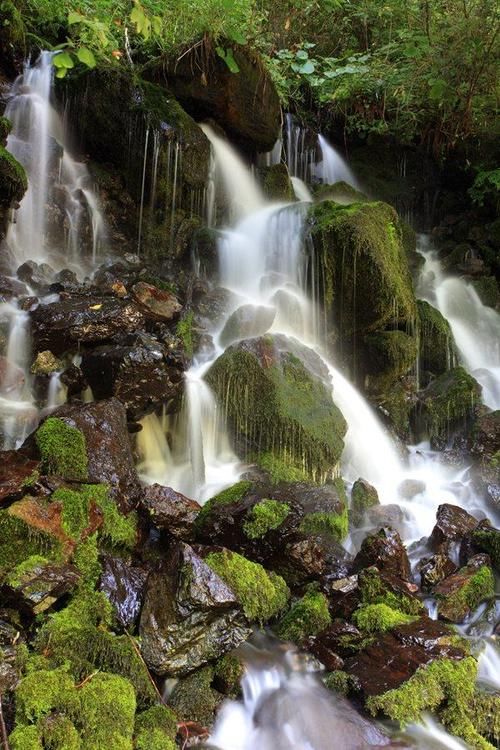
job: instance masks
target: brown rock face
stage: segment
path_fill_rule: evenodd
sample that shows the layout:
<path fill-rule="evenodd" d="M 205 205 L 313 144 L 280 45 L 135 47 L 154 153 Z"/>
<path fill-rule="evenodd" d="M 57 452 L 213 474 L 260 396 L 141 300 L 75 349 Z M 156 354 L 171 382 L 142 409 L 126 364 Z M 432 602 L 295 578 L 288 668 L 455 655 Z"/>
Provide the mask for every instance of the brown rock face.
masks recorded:
<path fill-rule="evenodd" d="M 258 55 L 238 46 L 232 46 L 234 58 L 239 70 L 237 74 L 231 73 L 224 61 L 211 49 L 207 50 L 205 64 L 200 64 L 198 51 L 185 55 L 167 71 L 168 87 L 185 108 L 196 120 L 212 118 L 227 132 L 229 136 L 247 150 L 269 151 L 277 139 L 281 125 L 280 102 L 274 85 L 266 72 Z"/>
<path fill-rule="evenodd" d="M 2 460 L 0 468 L 0 505 L 6 504 L 21 498 L 25 491 L 25 482 L 31 477 L 35 477 L 39 467 L 39 462 L 31 460 L 18 451 L 6 451 L 2 453 Z"/>
<path fill-rule="evenodd" d="M 148 318 L 159 321 L 168 322 L 181 312 L 182 306 L 174 295 L 170 292 L 159 289 L 153 285 L 142 282 L 138 282 L 132 288 L 132 293 L 134 298 L 144 315 Z"/>
<path fill-rule="evenodd" d="M 374 564 L 380 570 L 384 570 L 406 581 L 410 580 L 411 576 L 410 565 L 406 551 L 398 532 L 390 528 L 383 528 L 378 532 L 365 538 L 359 551 L 354 560 L 353 568 L 356 572 Z"/>
<path fill-rule="evenodd" d="M 190 499 L 170 488 L 156 484 L 144 488 L 141 503 L 148 512 L 154 525 L 169 532 L 174 537 L 188 541 L 193 535 L 193 525 L 202 507 L 195 501 Z"/>

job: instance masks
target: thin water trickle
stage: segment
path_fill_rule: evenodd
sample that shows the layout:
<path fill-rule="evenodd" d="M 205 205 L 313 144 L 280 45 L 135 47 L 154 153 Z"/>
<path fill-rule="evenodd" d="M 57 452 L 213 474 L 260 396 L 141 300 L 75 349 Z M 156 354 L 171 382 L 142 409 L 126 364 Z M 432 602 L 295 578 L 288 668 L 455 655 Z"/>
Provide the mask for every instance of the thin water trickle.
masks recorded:
<path fill-rule="evenodd" d="M 320 133 L 318 140 L 322 156 L 322 160 L 316 164 L 314 171 L 315 176 L 325 184 L 332 185 L 341 181 L 345 182 L 355 188 L 359 188 L 359 184 L 354 174 L 347 163 L 326 139 Z"/>

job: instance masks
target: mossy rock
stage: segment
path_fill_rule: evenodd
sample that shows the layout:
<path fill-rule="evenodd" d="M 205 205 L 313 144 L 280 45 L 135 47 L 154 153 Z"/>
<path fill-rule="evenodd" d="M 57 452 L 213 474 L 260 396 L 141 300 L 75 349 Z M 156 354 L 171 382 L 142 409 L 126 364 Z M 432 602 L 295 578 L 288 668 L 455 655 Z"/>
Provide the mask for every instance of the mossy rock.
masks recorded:
<path fill-rule="evenodd" d="M 263 499 L 253 506 L 247 514 L 243 527 L 245 535 L 250 539 L 258 539 L 264 536 L 270 531 L 275 530 L 280 527 L 287 517 L 290 511 L 290 505 L 273 499 Z"/>
<path fill-rule="evenodd" d="M 38 429 L 35 436 L 36 443 L 40 454 L 43 468 L 48 473 L 57 475 L 67 480 L 84 481 L 88 478 L 88 463 L 85 438 L 82 432 L 76 428 L 69 425 L 63 420 L 50 416 Z"/>
<path fill-rule="evenodd" d="M 419 721 L 424 711 L 431 711 L 437 714 L 450 732 L 462 738 L 472 748 L 479 750 L 493 750 L 493 746 L 477 730 L 474 723 L 475 684 L 477 671 L 477 662 L 472 656 L 461 660 L 439 659 L 421 668 L 406 682 L 399 688 L 387 691 L 381 695 L 369 697 L 366 703 L 367 708 L 374 716 L 381 712 L 402 726 Z"/>
<path fill-rule="evenodd" d="M 203 726 L 211 726 L 213 723 L 215 710 L 223 699 L 222 695 L 212 688 L 214 673 L 213 667 L 208 666 L 194 672 L 178 682 L 169 698 L 168 702 L 180 721 L 195 722 Z"/>
<path fill-rule="evenodd" d="M 403 234 L 396 212 L 391 206 L 380 202 L 358 203 L 347 206 L 342 206 L 330 200 L 314 205 L 309 209 L 310 232 L 319 264 L 320 287 L 323 291 L 323 303 L 331 322 L 335 321 L 346 338 L 360 333 L 364 334 L 390 327 L 412 326 L 416 316 L 416 305 L 406 253 L 403 247 Z"/>
<path fill-rule="evenodd" d="M 306 638 L 317 634 L 331 624 L 331 617 L 329 612 L 328 601 L 323 593 L 315 590 L 311 589 L 298 601 L 294 604 L 290 610 L 280 621 L 277 627 L 276 633 L 281 639 L 293 641 L 298 644 L 302 643 Z"/>
<path fill-rule="evenodd" d="M 377 632 L 385 632 L 399 625 L 414 622 L 419 617 L 406 614 L 383 603 L 376 604 L 367 604 L 363 605 L 356 610 L 353 615 L 353 620 L 360 630 L 370 635 Z"/>
<path fill-rule="evenodd" d="M 135 750 L 176 750 L 175 738 L 177 731 L 177 718 L 170 708 L 163 705 L 153 706 L 147 710 L 137 714 L 135 718 L 134 741 L 134 746 Z"/>
<path fill-rule="evenodd" d="M 231 589 L 241 604 L 246 617 L 251 622 L 265 623 L 284 609 L 291 593 L 282 577 L 272 572 L 268 572 L 259 564 L 251 561 L 236 553 L 226 550 L 219 552 L 211 552 L 205 558 L 205 562 Z"/>
<path fill-rule="evenodd" d="M 214 674 L 214 687 L 220 692 L 230 697 L 238 697 L 241 692 L 241 681 L 245 672 L 245 668 L 240 658 L 234 653 L 229 653 L 219 659 L 215 665 Z"/>
<path fill-rule="evenodd" d="M 498 282 L 495 276 L 484 276 L 486 277 L 472 278 L 470 282 L 483 304 L 493 308 L 497 308 L 500 302 L 500 292 Z"/>
<path fill-rule="evenodd" d="M 349 518 L 347 497 L 343 481 L 340 478 L 333 481 L 340 503 L 341 510 L 337 512 L 314 511 L 305 513 L 299 525 L 299 532 L 306 536 L 314 536 L 318 535 L 341 542 L 347 537 L 349 529 Z"/>
<path fill-rule="evenodd" d="M 495 585 L 493 573 L 487 562 L 488 558 L 484 555 L 478 555 L 470 560 L 468 565 L 461 569 L 456 573 L 446 578 L 436 586 L 434 592 L 438 602 L 438 610 L 439 616 L 449 621 L 457 623 L 463 622 L 468 615 L 484 600 L 494 595 Z"/>
<path fill-rule="evenodd" d="M 10 120 L 6 117 L 0 116 L 0 146 L 5 146 L 7 141 L 8 136 L 10 133 L 12 128 L 12 124 Z"/>
<path fill-rule="evenodd" d="M 380 393 L 389 391 L 399 378 L 416 368 L 417 356 L 417 343 L 415 338 L 400 330 L 391 330 L 372 333 L 364 337 L 364 367 L 367 387 L 371 392 Z"/>
<path fill-rule="evenodd" d="M 424 607 L 421 601 L 415 596 L 411 594 L 403 582 L 399 579 L 387 573 L 381 573 L 376 567 L 372 566 L 360 572 L 359 577 L 359 586 L 361 597 L 361 602 L 363 605 L 372 604 L 383 604 L 395 611 L 403 613 L 407 615 L 418 616 L 424 612 Z"/>
<path fill-rule="evenodd" d="M 215 392 L 227 415 L 238 445 L 248 458 L 256 453 L 270 453 L 287 466 L 306 472 L 312 481 L 321 481 L 334 475 L 343 449 L 343 437 L 346 431 L 346 422 L 333 401 L 327 371 L 317 355 L 292 339 L 278 335 L 244 341 L 229 347 L 208 372 L 206 378 Z"/>
<path fill-rule="evenodd" d="M 4 146 L 0 145 L 0 209 L 8 209 L 15 204 L 20 202 L 27 189 L 28 185 L 26 173 L 23 167 Z"/>
<path fill-rule="evenodd" d="M 420 365 L 421 370 L 437 375 L 441 375 L 452 367 L 456 356 L 451 329 L 448 322 L 439 311 L 427 302 L 422 300 L 417 300 Z"/>
<path fill-rule="evenodd" d="M 268 167 L 263 167 L 258 169 L 258 176 L 264 193 L 269 200 L 290 202 L 294 200 L 295 196 L 293 186 L 291 182 L 287 166 L 283 163 L 279 163 Z"/>
<path fill-rule="evenodd" d="M 473 377 L 467 373 L 463 367 L 457 367 L 446 372 L 434 380 L 422 393 L 420 397 L 419 412 L 416 416 L 416 431 L 422 433 L 430 439 L 432 446 L 438 449 L 442 449 L 456 433 L 466 430 L 474 415 L 481 398 L 481 387 Z"/>
<path fill-rule="evenodd" d="M 48 532 L 33 527 L 15 514 L 16 504 L 8 509 L 0 511 L 0 537 L 2 541 L 0 545 L 0 582 L 4 579 L 27 560 L 37 558 L 49 559 L 55 561 L 61 560 L 63 555 L 62 548 L 60 541 Z"/>
<path fill-rule="evenodd" d="M 366 510 L 379 504 L 378 492 L 371 484 L 360 478 L 353 485 L 351 495 L 351 504 L 350 515 L 353 525 L 358 526 L 362 524 Z"/>
<path fill-rule="evenodd" d="M 412 433 L 412 416 L 417 399 L 416 388 L 412 387 L 408 388 L 406 383 L 397 382 L 388 390 L 383 393 L 370 395 L 372 402 L 377 406 L 380 413 L 385 419 L 384 420 L 395 432 L 403 442 L 408 443 L 411 441 Z"/>

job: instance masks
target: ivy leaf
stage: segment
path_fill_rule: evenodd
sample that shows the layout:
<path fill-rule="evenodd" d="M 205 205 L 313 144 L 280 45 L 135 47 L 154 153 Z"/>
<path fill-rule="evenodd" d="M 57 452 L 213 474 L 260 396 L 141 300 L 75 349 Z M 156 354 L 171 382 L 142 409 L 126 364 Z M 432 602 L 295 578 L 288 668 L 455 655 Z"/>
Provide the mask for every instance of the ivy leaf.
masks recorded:
<path fill-rule="evenodd" d="M 299 60 L 307 60 L 308 58 L 308 52 L 304 50 L 300 50 L 296 52 L 296 59 Z"/>
<path fill-rule="evenodd" d="M 82 47 L 77 50 L 76 55 L 79 61 L 84 64 L 89 68 L 93 69 L 96 65 L 96 61 L 94 55 L 91 50 L 85 47 Z"/>
<path fill-rule="evenodd" d="M 313 62 L 309 60 L 308 60 L 302 65 L 301 65 L 298 72 L 302 74 L 308 75 L 314 72 L 315 70 L 315 66 Z"/>
<path fill-rule="evenodd" d="M 152 22 L 152 27 L 154 34 L 159 35 L 161 34 L 162 28 L 162 21 L 161 17 L 157 16 L 153 16 L 151 20 Z"/>
<path fill-rule="evenodd" d="M 55 73 L 56 78 L 62 79 L 63 78 L 66 76 L 67 70 L 66 68 L 58 68 Z"/>
<path fill-rule="evenodd" d="M 53 58 L 53 62 L 54 66 L 58 69 L 70 69 L 74 67 L 74 62 L 70 54 L 66 52 L 58 52 Z M 62 75 L 58 77 L 63 77 Z"/>
<path fill-rule="evenodd" d="M 67 21 L 69 25 L 72 25 L 77 23 L 81 23 L 84 19 L 84 18 L 80 13 L 76 12 L 69 12 Z"/>

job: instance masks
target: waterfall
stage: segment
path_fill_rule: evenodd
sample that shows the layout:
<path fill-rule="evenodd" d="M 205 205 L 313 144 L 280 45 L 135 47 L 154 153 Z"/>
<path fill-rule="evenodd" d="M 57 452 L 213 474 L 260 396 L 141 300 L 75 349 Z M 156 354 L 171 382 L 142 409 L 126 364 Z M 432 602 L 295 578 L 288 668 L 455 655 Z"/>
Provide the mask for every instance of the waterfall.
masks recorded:
<path fill-rule="evenodd" d="M 482 397 L 485 404 L 492 409 L 500 409 L 500 315 L 493 309 L 484 305 L 472 285 L 460 277 L 445 275 L 436 251 L 430 248 L 426 237 L 420 239 L 419 251 L 425 260 L 420 276 L 417 292 L 424 299 L 437 308 L 449 322 L 461 362 L 468 371 L 479 382 L 483 389 Z"/>
<path fill-rule="evenodd" d="M 284 130 L 286 163 L 291 176 L 296 177 L 307 183 L 310 179 L 313 172 L 316 158 L 316 148 L 308 142 L 308 131 L 297 123 L 291 114 L 287 113 L 285 119 L 285 126 Z"/>
<path fill-rule="evenodd" d="M 304 181 L 297 177 L 291 176 L 291 181 L 295 196 L 300 201 L 308 202 L 312 202 L 313 198 L 311 193 Z"/>
<path fill-rule="evenodd" d="M 328 142 L 321 134 L 317 137 L 322 156 L 322 160 L 316 164 L 314 172 L 315 176 L 325 184 L 333 184 L 340 181 L 345 182 L 355 188 L 359 188 L 359 185 L 354 174 L 346 162 L 340 155 Z"/>
<path fill-rule="evenodd" d="M 7 148 L 25 168 L 28 176 L 28 189 L 8 229 L 7 242 L 18 265 L 27 260 L 48 262 L 54 267 L 71 267 L 80 273 L 82 263 L 95 264 L 106 241 L 105 224 L 87 167 L 72 156 L 68 148 L 68 137 L 60 117 L 51 102 L 53 76 L 52 53 L 43 51 L 36 65 L 26 63 L 24 71 L 14 82 L 8 98 L 5 115 L 12 123 L 12 130 L 7 141 Z M 48 206 L 57 203 L 56 218 L 48 223 Z"/>

